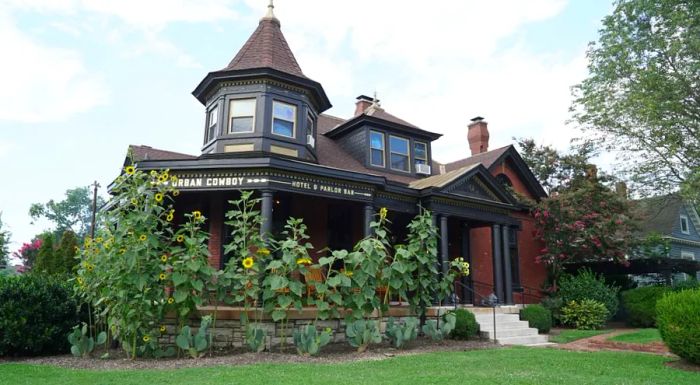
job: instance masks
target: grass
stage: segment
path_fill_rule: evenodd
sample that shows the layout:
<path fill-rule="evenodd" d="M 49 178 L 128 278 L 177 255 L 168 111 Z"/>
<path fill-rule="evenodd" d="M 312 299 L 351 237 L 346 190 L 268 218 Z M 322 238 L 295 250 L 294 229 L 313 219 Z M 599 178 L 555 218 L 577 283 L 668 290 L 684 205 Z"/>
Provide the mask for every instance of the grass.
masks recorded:
<path fill-rule="evenodd" d="M 607 339 L 611 341 L 630 343 L 642 344 L 646 344 L 656 342 L 663 342 L 658 329 L 653 328 L 646 329 L 642 329 L 638 331 L 629 333 L 621 334 Z"/>
<path fill-rule="evenodd" d="M 241 384 L 272 383 L 277 385 L 294 384 L 429 384 L 593 384 L 597 385 L 618 384 L 669 384 L 680 385 L 700 383 L 700 373 L 680 371 L 663 365 L 669 359 L 662 356 L 634 353 L 608 352 L 574 352 L 555 349 L 514 347 L 510 348 L 455 352 L 441 352 L 426 354 L 401 356 L 378 361 L 364 361 L 335 364 L 262 364 L 232 367 L 225 366 L 168 370 L 115 370 L 107 371 L 73 370 L 54 367 L 22 364 L 0 364 L 0 384 L 26 385 L 41 384 L 68 385 L 95 384 L 108 385 L 153 384 L 192 385 Z"/>
<path fill-rule="evenodd" d="M 585 338 L 593 337 L 594 336 L 611 332 L 611 330 L 588 330 L 569 329 L 565 330 L 562 330 L 560 334 L 556 335 L 550 335 L 549 340 L 550 342 L 561 343 L 566 343 L 574 341 Z"/>

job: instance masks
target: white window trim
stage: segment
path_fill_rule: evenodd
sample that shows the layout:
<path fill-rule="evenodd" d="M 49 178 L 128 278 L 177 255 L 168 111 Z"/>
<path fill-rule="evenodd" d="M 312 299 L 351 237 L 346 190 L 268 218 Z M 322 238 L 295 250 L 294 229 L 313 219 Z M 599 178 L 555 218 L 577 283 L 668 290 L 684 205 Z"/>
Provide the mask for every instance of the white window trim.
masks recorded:
<path fill-rule="evenodd" d="M 411 165 L 411 148 L 410 144 L 411 144 L 409 139 L 394 135 L 389 135 L 389 166 L 391 170 L 408 173 L 411 173 L 412 168 Z M 397 169 L 392 167 L 391 162 L 391 154 L 395 154 L 403 156 L 407 156 L 408 170 Z M 391 138 L 396 138 L 401 140 L 405 140 L 407 143 L 407 148 L 408 154 L 404 154 L 391 151 Z"/>
<path fill-rule="evenodd" d="M 386 145 L 385 134 L 381 132 L 372 130 L 370 130 L 370 155 L 369 162 L 371 166 L 385 168 L 386 166 Z M 380 135 L 382 143 L 381 149 L 377 149 L 372 147 L 371 142 L 371 137 L 373 133 L 378 134 Z M 380 150 L 382 153 L 382 165 L 377 165 L 373 163 L 372 162 L 372 153 L 371 155 L 372 150 Z"/>
<path fill-rule="evenodd" d="M 296 139 L 297 117 L 297 107 L 296 105 L 280 101 L 273 100 L 272 108 L 271 121 L 271 134 L 286 138 Z M 279 134 L 274 132 L 274 120 L 276 119 L 274 113 L 274 105 L 277 103 L 286 105 L 292 107 L 294 112 L 294 120 L 292 121 L 293 125 L 292 130 L 292 137 L 285 135 Z M 288 122 L 290 121 L 282 118 L 276 118 Z"/>
<path fill-rule="evenodd" d="M 242 134 L 246 134 L 255 132 L 257 105 L 257 98 L 241 98 L 239 99 L 230 99 L 228 107 L 228 117 L 227 121 L 228 129 L 228 133 L 232 135 Z M 232 118 L 234 118 L 233 113 L 233 109 L 232 107 L 235 102 L 242 101 L 248 101 L 250 100 L 254 101 L 253 115 L 252 116 L 253 120 L 250 131 L 241 131 L 235 132 L 233 131 Z M 249 117 L 247 115 L 239 117 Z"/>
<path fill-rule="evenodd" d="M 414 141 L 414 159 L 414 163 L 418 163 L 415 161 L 419 160 L 423 160 L 427 166 L 428 162 L 428 150 L 427 143 L 419 141 Z M 424 148 L 425 158 L 418 158 L 416 154 L 415 149 L 416 145 L 422 145 Z"/>
<path fill-rule="evenodd" d="M 680 215 L 680 227 L 681 233 L 688 235 L 690 234 L 690 227 L 689 218 L 685 215 Z M 685 221 L 686 226 L 686 231 L 683 230 L 683 222 Z"/>
<path fill-rule="evenodd" d="M 681 254 L 681 259 L 695 260 L 695 255 L 693 252 L 683 251 L 682 249 Z"/>

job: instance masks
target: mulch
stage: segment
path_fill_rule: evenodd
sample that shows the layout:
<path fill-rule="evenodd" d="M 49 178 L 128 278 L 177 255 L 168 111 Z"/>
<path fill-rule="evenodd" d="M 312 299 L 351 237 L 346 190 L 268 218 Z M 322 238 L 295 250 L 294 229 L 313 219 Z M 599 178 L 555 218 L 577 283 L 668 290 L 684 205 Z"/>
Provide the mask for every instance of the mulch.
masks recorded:
<path fill-rule="evenodd" d="M 577 351 L 598 351 L 602 350 L 621 351 L 629 351 L 649 353 L 675 357 L 662 342 L 656 342 L 644 344 L 630 343 L 607 340 L 614 336 L 639 330 L 640 329 L 623 328 L 613 329 L 610 333 L 602 334 L 591 337 L 578 340 L 556 346 L 558 348 Z"/>
<path fill-rule="evenodd" d="M 223 365 L 236 366 L 266 363 L 311 363 L 322 364 L 392 359 L 392 357 L 444 351 L 460 351 L 495 348 L 500 346 L 486 340 L 479 340 L 459 341 L 455 340 L 433 341 L 421 338 L 409 343 L 405 349 L 399 350 L 392 347 L 386 342 L 370 346 L 368 351 L 359 353 L 347 343 L 332 343 L 324 347 L 319 356 L 313 357 L 300 356 L 291 344 L 281 351 L 279 347 L 274 347 L 272 352 L 253 353 L 247 352 L 241 348 L 215 351 L 212 357 L 205 357 L 197 359 L 183 358 L 141 359 L 131 360 L 127 358 L 122 350 L 110 350 L 110 358 L 102 359 L 98 358 L 104 351 L 93 352 L 94 357 L 80 358 L 68 355 L 22 358 L 0 358 L 0 363 L 16 363 L 46 365 L 75 369 L 115 370 L 132 369 L 168 369 L 215 366 Z"/>

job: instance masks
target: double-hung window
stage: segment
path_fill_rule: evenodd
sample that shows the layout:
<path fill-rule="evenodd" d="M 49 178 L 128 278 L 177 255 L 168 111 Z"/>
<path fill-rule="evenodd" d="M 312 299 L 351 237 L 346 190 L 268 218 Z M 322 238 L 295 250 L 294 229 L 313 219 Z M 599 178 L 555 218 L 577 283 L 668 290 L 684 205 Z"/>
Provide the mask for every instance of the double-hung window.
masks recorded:
<path fill-rule="evenodd" d="M 380 167 L 385 167 L 385 138 L 383 133 L 378 132 L 374 131 L 370 131 L 370 165 Z"/>
<path fill-rule="evenodd" d="M 230 101 L 229 110 L 229 133 L 248 133 L 254 131 L 255 114 L 256 104 L 256 99 L 236 99 Z"/>
<path fill-rule="evenodd" d="M 296 106 L 278 101 L 273 101 L 272 133 L 278 135 L 293 138 L 295 137 L 296 115 Z"/>
<path fill-rule="evenodd" d="M 215 138 L 218 120 L 218 109 L 216 106 L 210 110 L 207 117 L 207 136 L 205 142 L 209 142 Z"/>
<path fill-rule="evenodd" d="M 408 139 L 403 138 L 390 135 L 389 145 L 390 153 L 390 165 L 391 169 L 401 171 L 410 172 L 410 166 L 409 161 L 410 157 L 409 150 L 409 143 Z"/>
<path fill-rule="evenodd" d="M 416 142 L 418 141 L 414 142 L 414 151 L 415 163 L 418 164 L 427 164 L 427 147 L 426 143 L 422 142 Z"/>
<path fill-rule="evenodd" d="M 306 143 L 312 147 L 316 146 L 315 145 L 314 128 L 314 120 L 312 115 L 311 114 L 307 114 L 306 129 Z"/>
<path fill-rule="evenodd" d="M 681 215 L 680 218 L 680 222 L 681 232 L 684 234 L 690 234 L 688 219 L 688 217 L 684 215 Z"/>

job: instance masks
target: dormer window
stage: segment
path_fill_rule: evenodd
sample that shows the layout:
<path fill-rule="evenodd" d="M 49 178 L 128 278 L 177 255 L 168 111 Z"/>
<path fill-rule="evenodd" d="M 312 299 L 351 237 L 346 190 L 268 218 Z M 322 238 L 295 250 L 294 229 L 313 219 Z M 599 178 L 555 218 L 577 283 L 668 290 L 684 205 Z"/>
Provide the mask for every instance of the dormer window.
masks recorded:
<path fill-rule="evenodd" d="M 383 133 L 378 132 L 374 131 L 370 131 L 370 165 L 378 167 L 385 167 L 385 138 Z"/>
<path fill-rule="evenodd" d="M 272 133 L 278 135 L 291 138 L 295 138 L 296 114 L 296 106 L 278 101 L 273 101 Z"/>
<path fill-rule="evenodd" d="M 680 218 L 680 222 L 681 232 L 684 234 L 690 234 L 689 228 L 688 217 L 684 215 L 681 215 Z"/>
<path fill-rule="evenodd" d="M 418 141 L 414 142 L 414 150 L 415 164 L 428 164 L 427 158 L 427 147 L 426 143 L 422 142 L 416 142 Z"/>
<path fill-rule="evenodd" d="M 409 143 L 408 139 L 402 138 L 396 136 L 390 135 L 390 165 L 391 169 L 401 171 L 410 172 L 409 158 L 410 160 L 409 147 Z"/>
<path fill-rule="evenodd" d="M 306 140 L 308 145 L 312 147 L 315 147 L 314 126 L 314 120 L 312 115 L 311 114 L 307 114 L 306 131 Z"/>
<path fill-rule="evenodd" d="M 207 115 L 207 133 L 205 142 L 209 142 L 215 138 L 217 125 L 218 121 L 218 109 L 215 105 L 215 107 L 211 109 Z"/>
<path fill-rule="evenodd" d="M 249 133 L 254 132 L 255 113 L 256 105 L 256 99 L 236 99 L 230 101 L 229 112 L 229 133 Z"/>

